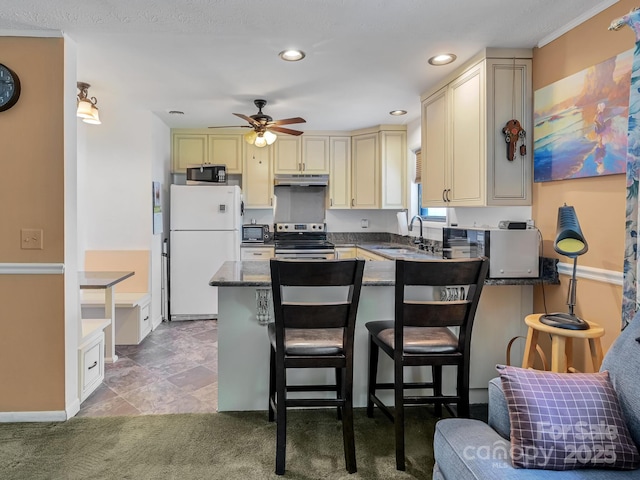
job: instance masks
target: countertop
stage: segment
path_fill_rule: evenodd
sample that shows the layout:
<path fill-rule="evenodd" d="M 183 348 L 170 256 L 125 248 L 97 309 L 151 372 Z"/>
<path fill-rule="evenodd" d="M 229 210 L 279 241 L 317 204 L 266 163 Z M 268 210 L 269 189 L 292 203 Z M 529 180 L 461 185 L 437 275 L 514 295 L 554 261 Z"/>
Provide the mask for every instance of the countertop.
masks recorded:
<path fill-rule="evenodd" d="M 235 286 L 266 287 L 271 285 L 269 261 L 252 261 L 232 262 L 228 261 L 214 274 L 209 283 L 210 286 L 225 287 Z M 363 278 L 363 286 L 393 286 L 395 282 L 395 261 L 366 261 Z M 485 285 L 518 285 L 557 284 L 559 281 L 556 267 L 557 259 L 545 259 L 543 261 L 543 278 L 485 279 Z M 439 258 L 432 255 L 420 254 L 421 258 Z"/>

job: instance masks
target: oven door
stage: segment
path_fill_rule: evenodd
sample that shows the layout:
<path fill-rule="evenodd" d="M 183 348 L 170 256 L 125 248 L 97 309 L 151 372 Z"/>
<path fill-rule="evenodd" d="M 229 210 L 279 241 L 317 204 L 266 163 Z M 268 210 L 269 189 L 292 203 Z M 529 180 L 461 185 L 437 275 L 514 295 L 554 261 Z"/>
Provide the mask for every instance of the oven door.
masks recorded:
<path fill-rule="evenodd" d="M 275 258 L 280 259 L 318 260 L 331 260 L 335 258 L 335 253 L 334 249 L 299 249 L 291 248 L 281 249 L 275 248 Z"/>

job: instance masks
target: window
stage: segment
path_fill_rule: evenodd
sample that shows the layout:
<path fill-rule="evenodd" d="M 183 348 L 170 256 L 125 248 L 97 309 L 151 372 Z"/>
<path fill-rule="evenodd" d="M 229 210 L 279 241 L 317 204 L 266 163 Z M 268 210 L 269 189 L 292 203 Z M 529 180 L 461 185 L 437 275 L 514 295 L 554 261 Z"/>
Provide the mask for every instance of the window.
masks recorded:
<path fill-rule="evenodd" d="M 416 156 L 415 173 L 416 171 L 415 183 L 417 183 L 418 191 L 418 211 L 420 216 L 425 220 L 429 221 L 442 222 L 446 222 L 446 215 L 447 211 L 446 208 L 422 207 L 422 187 L 421 178 L 422 172 L 421 151 L 417 151 Z"/>

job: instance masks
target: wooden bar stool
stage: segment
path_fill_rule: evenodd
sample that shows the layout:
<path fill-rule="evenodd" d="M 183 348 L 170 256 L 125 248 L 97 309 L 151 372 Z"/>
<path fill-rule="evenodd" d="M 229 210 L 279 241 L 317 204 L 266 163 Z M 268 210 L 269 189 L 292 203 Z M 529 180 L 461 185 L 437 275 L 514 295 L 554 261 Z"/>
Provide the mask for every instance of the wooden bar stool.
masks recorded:
<path fill-rule="evenodd" d="M 601 365 L 603 354 L 600 339 L 604 334 L 604 328 L 594 322 L 588 321 L 590 328 L 586 330 L 574 330 L 555 327 L 541 323 L 540 318 L 543 314 L 531 314 L 524 319 L 529 328 L 522 363 L 522 368 L 533 368 L 534 360 L 540 332 L 550 334 L 552 342 L 551 361 L 551 372 L 576 372 L 572 365 L 573 355 L 573 338 L 588 340 L 594 371 L 598 371 Z"/>

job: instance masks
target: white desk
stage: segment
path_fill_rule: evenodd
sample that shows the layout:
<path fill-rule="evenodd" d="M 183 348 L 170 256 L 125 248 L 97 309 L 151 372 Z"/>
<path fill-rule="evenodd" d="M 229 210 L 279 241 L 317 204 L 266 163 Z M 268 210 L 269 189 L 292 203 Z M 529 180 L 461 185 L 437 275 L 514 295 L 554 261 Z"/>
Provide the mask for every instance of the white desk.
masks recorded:
<path fill-rule="evenodd" d="M 117 361 L 117 356 L 115 353 L 115 325 L 116 321 L 115 314 L 114 287 L 116 284 L 134 275 L 134 271 L 81 271 L 79 274 L 79 283 L 80 289 L 105 289 L 105 317 L 111 319 L 111 323 L 105 327 L 105 361 L 111 363 Z"/>

